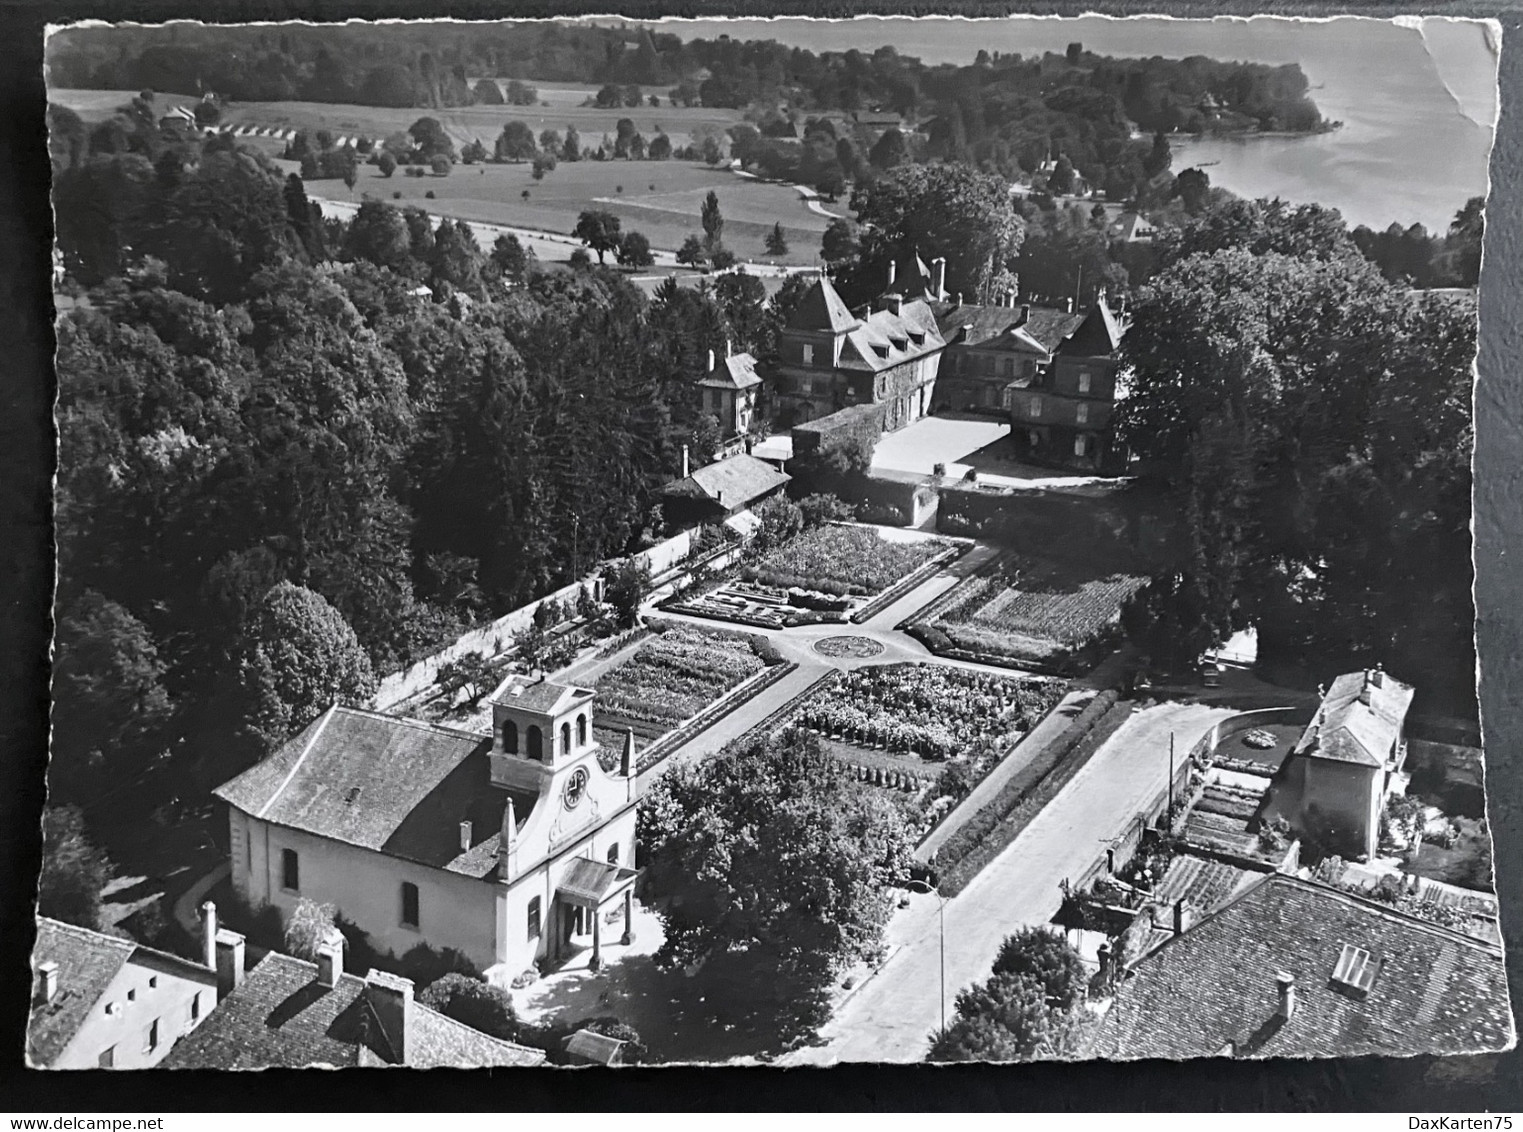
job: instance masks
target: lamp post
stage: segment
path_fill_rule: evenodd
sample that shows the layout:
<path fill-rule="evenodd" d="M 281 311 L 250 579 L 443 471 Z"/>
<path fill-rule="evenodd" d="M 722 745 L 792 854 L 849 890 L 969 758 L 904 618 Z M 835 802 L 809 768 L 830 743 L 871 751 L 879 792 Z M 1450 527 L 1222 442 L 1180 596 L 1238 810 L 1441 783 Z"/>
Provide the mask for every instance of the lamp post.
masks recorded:
<path fill-rule="evenodd" d="M 940 1014 L 942 1031 L 946 1031 L 945 958 L 945 931 L 944 912 L 947 901 L 933 886 L 922 880 L 911 880 L 907 886 L 910 891 L 922 894 L 934 894 L 938 901 L 939 938 L 940 946 Z"/>

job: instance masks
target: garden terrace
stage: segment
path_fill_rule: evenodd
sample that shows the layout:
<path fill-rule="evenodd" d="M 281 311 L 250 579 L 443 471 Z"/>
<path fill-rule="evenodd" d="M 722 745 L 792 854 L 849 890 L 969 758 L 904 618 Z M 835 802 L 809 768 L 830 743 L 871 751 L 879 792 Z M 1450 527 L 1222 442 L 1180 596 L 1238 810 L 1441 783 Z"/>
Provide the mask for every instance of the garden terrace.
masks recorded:
<path fill-rule="evenodd" d="M 912 626 L 933 651 L 1004 664 L 1034 663 L 1062 668 L 1078 654 L 1097 649 L 1110 636 L 1119 631 L 1120 608 L 1147 580 L 1136 575 L 1098 570 L 1089 566 L 1008 553 L 978 573 L 964 580 Z"/>
<path fill-rule="evenodd" d="M 1259 814 L 1267 784 L 1256 790 L 1244 785 L 1230 785 L 1214 781 L 1207 785 L 1185 818 L 1180 833 L 1187 844 L 1209 851 L 1214 850 L 1243 858 L 1260 859 L 1265 856 L 1266 849 L 1256 832 Z"/>
<path fill-rule="evenodd" d="M 873 527 L 842 524 L 827 524 L 807 531 L 747 566 L 742 572 L 745 580 L 785 590 L 795 588 L 835 596 L 869 597 L 886 589 L 951 547 L 944 539 L 890 539 Z"/>
<path fill-rule="evenodd" d="M 779 659 L 767 644 L 742 635 L 681 626 L 667 628 L 642 644 L 630 657 L 593 681 L 598 697 L 600 720 L 607 726 L 628 726 L 647 738 L 662 734 L 693 716 L 721 696 Z"/>

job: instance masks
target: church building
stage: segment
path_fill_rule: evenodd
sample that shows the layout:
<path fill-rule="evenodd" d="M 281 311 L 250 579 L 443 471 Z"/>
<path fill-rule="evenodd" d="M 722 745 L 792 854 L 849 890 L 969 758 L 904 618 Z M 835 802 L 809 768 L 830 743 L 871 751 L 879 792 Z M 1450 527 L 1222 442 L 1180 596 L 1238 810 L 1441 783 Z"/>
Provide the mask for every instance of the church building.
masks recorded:
<path fill-rule="evenodd" d="M 491 696 L 492 736 L 352 707 L 334 706 L 268 758 L 215 791 L 228 804 L 232 879 L 237 894 L 255 907 L 269 903 L 287 919 L 302 897 L 329 904 L 368 935 L 371 945 L 400 957 L 418 944 L 459 950 L 491 978 L 507 981 L 541 961 L 553 966 L 590 947 L 593 967 L 600 965 L 609 924 L 622 920 L 622 942 L 630 942 L 637 787 L 632 736 L 626 734 L 622 756 L 611 772 L 593 732 L 593 690 L 513 675 Z"/>

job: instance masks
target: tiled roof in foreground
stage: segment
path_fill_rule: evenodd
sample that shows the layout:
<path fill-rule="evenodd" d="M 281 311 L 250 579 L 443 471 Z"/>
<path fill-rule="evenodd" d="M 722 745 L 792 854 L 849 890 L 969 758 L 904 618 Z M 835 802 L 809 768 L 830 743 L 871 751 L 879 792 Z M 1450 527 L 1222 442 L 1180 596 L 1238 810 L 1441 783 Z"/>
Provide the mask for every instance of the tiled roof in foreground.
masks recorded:
<path fill-rule="evenodd" d="M 1507 1048 L 1514 1033 L 1501 951 L 1464 935 L 1322 885 L 1281 874 L 1271 874 L 1137 963 L 1121 986 L 1096 1035 L 1092 1054 L 1104 1058 L 1181 1058 L 1235 1053 L 1245 1057 L 1399 1055 L 1477 1052 Z M 1362 952 L 1358 970 L 1374 972 L 1366 990 L 1334 979 L 1341 960 Z M 1283 972 L 1295 978 L 1295 1007 L 1288 1019 L 1279 1018 L 1278 976 Z"/>

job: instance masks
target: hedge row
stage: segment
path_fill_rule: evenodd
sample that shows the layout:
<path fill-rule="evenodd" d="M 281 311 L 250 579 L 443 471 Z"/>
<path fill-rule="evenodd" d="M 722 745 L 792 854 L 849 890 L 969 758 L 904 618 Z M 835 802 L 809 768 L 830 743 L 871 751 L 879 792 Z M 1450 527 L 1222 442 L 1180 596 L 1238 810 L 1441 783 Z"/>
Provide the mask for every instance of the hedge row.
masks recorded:
<path fill-rule="evenodd" d="M 723 697 L 708 706 L 690 720 L 662 736 L 637 755 L 637 773 L 644 774 L 698 734 L 712 726 L 722 718 L 757 696 L 764 690 L 797 669 L 797 663 L 786 662 L 770 665 L 737 686 Z"/>
<path fill-rule="evenodd" d="M 866 603 L 850 616 L 851 621 L 860 624 L 870 619 L 894 603 L 966 553 L 970 548 L 970 544 L 952 546 L 926 562 Z"/>
<path fill-rule="evenodd" d="M 1045 806 L 1132 713 L 1131 702 L 1118 702 L 1119 694 L 1108 688 L 1099 693 L 1072 721 L 1063 733 L 1006 782 L 994 799 L 947 839 L 932 860 L 942 893 L 950 897 L 961 890 L 995 857 L 1014 840 L 1041 808 Z"/>

